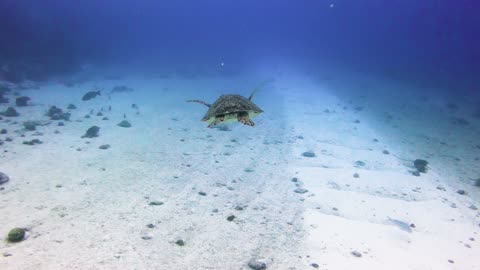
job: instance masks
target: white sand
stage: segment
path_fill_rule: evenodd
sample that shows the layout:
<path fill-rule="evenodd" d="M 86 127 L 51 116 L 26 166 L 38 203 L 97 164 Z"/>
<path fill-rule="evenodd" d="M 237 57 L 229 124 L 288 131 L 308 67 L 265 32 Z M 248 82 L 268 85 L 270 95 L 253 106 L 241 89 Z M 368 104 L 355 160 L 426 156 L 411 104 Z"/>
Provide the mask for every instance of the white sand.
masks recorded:
<path fill-rule="evenodd" d="M 465 163 L 455 163 L 438 153 L 439 149 L 432 141 L 445 140 L 449 142 L 462 136 L 453 134 L 438 134 L 436 125 L 427 125 L 433 130 L 432 139 L 420 141 L 418 133 L 430 134 L 428 128 L 411 130 L 419 121 L 397 108 L 392 108 L 397 127 L 378 116 L 378 96 L 367 95 L 355 101 L 367 105 L 361 113 L 354 111 L 336 84 L 304 78 L 286 78 L 276 74 L 275 82 L 257 95 L 256 103 L 267 112 L 253 120 L 258 124 L 253 128 L 232 124 L 229 131 L 208 128 L 200 120 L 207 108 L 198 104 L 185 103 L 185 99 L 196 98 L 212 102 L 219 94 L 233 92 L 249 95 L 249 89 L 258 83 L 242 79 L 138 79 L 88 82 L 71 88 L 53 84 L 21 92 L 31 97 L 35 106 L 17 109 L 22 115 L 11 121 L 46 120 L 44 113 L 50 104 L 65 108 L 70 102 L 78 105 L 66 127 L 57 127 L 55 122 L 37 128 L 44 136 L 33 136 L 28 131 L 23 139 L 12 131 L 20 127 L 0 120 L 0 128 L 7 128 L 14 141 L 1 146 L 0 171 L 7 173 L 11 180 L 0 193 L 0 236 L 3 241 L 12 227 L 29 227 L 28 238 L 20 243 L 0 243 L 0 252 L 13 255 L 6 257 L 0 256 L 0 269 L 248 269 L 247 263 L 251 258 L 267 259 L 269 269 L 315 269 L 309 265 L 316 262 L 323 269 L 480 269 L 478 258 L 478 212 L 468 208 L 478 197 L 467 180 L 475 176 L 472 154 L 461 152 L 463 139 L 457 139 L 455 154 L 465 158 Z M 123 84 L 132 87 L 134 92 L 111 95 L 111 101 L 105 95 L 88 102 L 80 101 L 81 96 L 95 85 L 106 89 Z M 412 159 L 423 158 L 431 161 L 431 170 L 417 178 L 410 174 Z M 410 234 L 388 222 L 388 217 L 416 224 Z M 112 104 L 112 112 L 103 112 L 111 120 L 103 121 L 100 117 L 82 118 L 92 110 L 106 109 Z M 92 139 L 80 138 L 91 125 L 101 126 L 100 137 Z M 294 193 L 293 177 L 297 177 L 309 192 L 301 194 Z M 116 126 L 125 112 L 134 127 L 126 129 Z M 35 146 L 21 145 L 22 140 L 40 138 L 45 143 Z M 309 150 L 317 153 L 315 158 L 302 158 L 301 153 Z M 132 102 L 140 106 L 140 116 L 130 107 Z M 163 201 L 162 206 L 148 206 L 150 201 Z M 469 192 L 465 197 L 456 193 L 461 187 Z M 181 238 L 187 243 L 182 248 L 174 243 Z M 364 167 L 354 167 L 357 159 L 366 163 Z M 108 150 L 97 149 L 101 144 L 111 144 Z M 361 259 L 351 255 L 354 250 L 362 253 Z M 230 223 L 226 218 L 233 213 L 237 218 Z M 207 196 L 198 195 L 199 190 L 206 192 Z M 381 154 L 386 148 L 390 155 Z M 239 205 L 245 210 L 234 210 Z M 146 228 L 151 222 L 156 227 Z"/>

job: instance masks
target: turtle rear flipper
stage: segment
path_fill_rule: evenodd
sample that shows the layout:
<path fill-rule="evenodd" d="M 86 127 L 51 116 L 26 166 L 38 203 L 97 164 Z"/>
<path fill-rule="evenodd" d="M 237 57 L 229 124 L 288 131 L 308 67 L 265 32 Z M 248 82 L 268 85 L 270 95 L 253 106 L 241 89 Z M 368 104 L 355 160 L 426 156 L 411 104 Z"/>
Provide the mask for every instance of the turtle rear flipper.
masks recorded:
<path fill-rule="evenodd" d="M 237 118 L 239 122 L 245 125 L 252 126 L 256 125 L 255 124 L 250 118 L 247 112 L 242 112 L 238 114 Z"/>
<path fill-rule="evenodd" d="M 212 106 L 210 105 L 212 104 L 209 104 L 203 101 L 199 100 L 187 100 L 187 102 L 194 102 L 202 104 L 208 107 Z"/>
<path fill-rule="evenodd" d="M 207 126 L 209 127 L 207 128 L 212 128 L 218 124 L 224 121 L 225 120 L 225 116 L 223 115 L 218 115 L 220 116 L 216 116 L 215 120 Z"/>

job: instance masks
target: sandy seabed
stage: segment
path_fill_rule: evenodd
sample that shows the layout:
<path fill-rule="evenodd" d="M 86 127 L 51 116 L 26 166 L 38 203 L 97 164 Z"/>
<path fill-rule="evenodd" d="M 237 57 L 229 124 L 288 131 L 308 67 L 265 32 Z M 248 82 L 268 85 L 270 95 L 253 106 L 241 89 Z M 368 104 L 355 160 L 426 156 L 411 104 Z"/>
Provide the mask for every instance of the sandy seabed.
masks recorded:
<path fill-rule="evenodd" d="M 478 163 L 479 123 L 473 121 L 466 127 L 451 122 L 463 111 L 450 112 L 443 107 L 448 100 L 433 95 L 429 98 L 419 97 L 413 89 L 394 96 L 377 89 L 397 89 L 403 87 L 385 82 L 341 83 L 336 81 L 277 75 L 256 96 L 254 102 L 266 112 L 254 119 L 254 128 L 235 124 L 209 129 L 200 120 L 207 108 L 198 104 L 185 103 L 187 99 L 201 99 L 212 103 L 220 94 L 237 93 L 248 96 L 255 82 L 242 79 L 130 79 L 89 81 L 70 87 L 53 82 L 36 89 L 18 91 L 32 98 L 30 106 L 16 108 L 20 117 L 2 117 L 0 127 L 9 130 L 0 139 L 10 137 L 14 140 L 1 145 L 0 170 L 10 176 L 0 195 L 0 269 L 251 269 L 248 264 L 252 259 L 264 262 L 268 269 L 436 269 L 480 269 L 478 257 L 479 207 L 479 190 L 470 183 L 480 175 Z M 63 127 L 44 116 L 50 105 L 65 109 L 70 102 L 77 106 Z M 9 230 L 15 227 L 28 228 L 27 238 L 19 244 L 5 241 Z M 412 173 L 414 159 L 429 160 L 428 172 L 415 177 Z M 101 96 L 88 101 L 81 101 L 81 96 L 96 86 L 103 90 Z M 80 138 L 93 124 L 101 128 L 97 138 Z M 134 88 L 133 92 L 107 94 L 116 84 Z M 43 122 L 35 131 L 25 131 L 22 123 L 29 120 Z M 116 126 L 125 116 L 133 127 L 125 128 Z M 30 146 L 21 142 L 38 138 L 44 143 Z M 111 145 L 106 151 L 98 148 L 105 144 Z M 310 150 L 316 157 L 302 156 Z M 6 110 L 7 104 L 0 104 L 0 111 Z M 138 104 L 138 110 L 131 107 L 132 103 Z M 95 115 L 103 108 L 102 116 Z"/>

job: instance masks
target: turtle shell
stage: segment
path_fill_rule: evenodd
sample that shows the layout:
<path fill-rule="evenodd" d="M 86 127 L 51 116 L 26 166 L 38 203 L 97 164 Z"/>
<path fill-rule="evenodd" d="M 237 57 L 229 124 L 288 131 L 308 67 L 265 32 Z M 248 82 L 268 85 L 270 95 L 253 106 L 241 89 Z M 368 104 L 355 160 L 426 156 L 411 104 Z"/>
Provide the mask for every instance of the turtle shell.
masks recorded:
<path fill-rule="evenodd" d="M 242 96 L 238 95 L 222 95 L 211 105 L 209 109 L 205 115 L 202 119 L 202 121 L 206 121 L 211 118 L 216 116 L 223 115 L 231 114 L 245 111 L 248 112 L 252 112 L 259 113 L 264 112 L 250 100 Z"/>

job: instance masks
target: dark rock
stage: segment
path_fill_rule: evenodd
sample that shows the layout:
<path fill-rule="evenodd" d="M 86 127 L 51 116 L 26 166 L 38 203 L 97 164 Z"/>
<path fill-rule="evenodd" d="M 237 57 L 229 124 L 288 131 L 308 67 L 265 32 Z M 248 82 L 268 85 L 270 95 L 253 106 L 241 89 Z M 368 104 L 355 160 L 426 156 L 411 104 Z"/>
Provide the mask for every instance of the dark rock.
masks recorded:
<path fill-rule="evenodd" d="M 38 139 L 33 139 L 29 141 L 23 141 L 24 146 L 25 145 L 29 145 L 42 144 L 43 142 Z"/>
<path fill-rule="evenodd" d="M 466 194 L 465 190 L 460 190 L 462 189 L 458 190 L 457 189 L 457 193 L 461 195 L 465 195 Z"/>
<path fill-rule="evenodd" d="M 319 265 L 317 263 L 313 263 L 310 265 L 314 268 L 319 268 Z"/>
<path fill-rule="evenodd" d="M 98 135 L 100 128 L 97 126 L 93 126 L 89 128 L 86 132 L 81 138 L 91 138 L 98 137 Z"/>
<path fill-rule="evenodd" d="M 85 118 L 90 118 L 90 114 L 89 116 L 88 114 L 83 117 Z"/>
<path fill-rule="evenodd" d="M 13 138 L 9 137 L 7 137 L 6 136 L 5 141 L 9 142 L 13 141 Z"/>
<path fill-rule="evenodd" d="M 47 116 L 52 120 L 63 120 L 68 121 L 70 118 L 71 115 L 72 114 L 63 112 L 63 110 L 55 106 L 51 106 L 47 112 Z"/>
<path fill-rule="evenodd" d="M 149 205 L 154 206 L 159 206 L 165 204 L 163 202 L 157 201 L 156 201 L 149 202 Z"/>
<path fill-rule="evenodd" d="M 293 182 L 298 182 L 298 178 L 296 177 L 294 177 L 290 180 Z"/>
<path fill-rule="evenodd" d="M 359 174 L 358 173 L 354 173 L 353 176 L 355 178 L 359 178 Z"/>
<path fill-rule="evenodd" d="M 353 164 L 356 166 L 365 166 L 366 165 L 365 162 L 361 161 L 357 161 Z"/>
<path fill-rule="evenodd" d="M 151 229 L 155 227 L 155 225 L 153 224 L 147 224 L 146 227 Z"/>
<path fill-rule="evenodd" d="M 7 130 L 5 129 L 1 129 L 0 132 L 0 134 L 7 134 Z"/>
<path fill-rule="evenodd" d="M 312 151 L 306 151 L 308 152 L 304 152 L 303 151 L 302 156 L 307 157 L 311 157 L 309 158 L 316 157 L 316 154 Z"/>
<path fill-rule="evenodd" d="M 29 106 L 28 105 L 28 101 L 32 99 L 31 98 L 26 96 L 24 96 L 16 98 L 16 106 L 21 107 Z"/>
<path fill-rule="evenodd" d="M 32 131 L 36 130 L 36 126 L 40 124 L 39 123 L 35 121 L 27 121 L 23 123 L 24 126 L 26 130 L 31 131 Z"/>
<path fill-rule="evenodd" d="M 356 257 L 362 257 L 362 254 L 360 252 L 356 251 L 352 251 L 351 254 Z"/>
<path fill-rule="evenodd" d="M 248 262 L 248 266 L 252 269 L 257 270 L 263 270 L 267 268 L 267 265 L 265 261 L 263 260 L 257 260 L 253 259 L 255 260 L 251 260 Z"/>
<path fill-rule="evenodd" d="M 1 115 L 8 117 L 15 117 L 19 116 L 19 113 L 12 107 L 8 107 L 5 112 L 0 112 L 0 116 Z"/>
<path fill-rule="evenodd" d="M 110 148 L 110 145 L 108 144 L 103 145 L 99 146 L 99 149 L 105 150 Z"/>
<path fill-rule="evenodd" d="M 25 229 L 21 228 L 15 228 L 11 230 L 10 231 L 8 234 L 8 238 L 7 238 L 9 242 L 19 242 L 23 240 L 24 240 L 26 232 L 25 233 Z"/>
<path fill-rule="evenodd" d="M 69 104 L 67 107 L 67 109 L 71 110 L 76 109 L 78 108 L 73 104 Z"/>
<path fill-rule="evenodd" d="M 424 160 L 419 159 L 415 159 L 417 160 L 414 160 L 414 167 L 419 171 L 417 172 L 426 173 L 427 169 L 428 162 Z"/>
<path fill-rule="evenodd" d="M 197 193 L 202 196 L 206 196 L 208 194 L 205 192 L 201 191 Z"/>
<path fill-rule="evenodd" d="M 9 176 L 2 172 L 0 172 L 0 185 L 3 184 L 7 183 L 9 180 Z"/>
<path fill-rule="evenodd" d="M 227 217 L 228 222 L 229 221 L 233 221 L 236 217 L 237 216 L 231 215 Z"/>
<path fill-rule="evenodd" d="M 388 155 L 389 153 L 389 151 L 387 150 L 383 150 L 382 153 Z"/>
<path fill-rule="evenodd" d="M 121 122 L 117 124 L 117 125 L 121 127 L 128 128 L 132 126 L 129 121 L 125 120 L 122 120 Z"/>
<path fill-rule="evenodd" d="M 109 120 L 109 118 L 107 117 L 103 117 L 102 120 Z"/>
<path fill-rule="evenodd" d="M 58 122 L 58 126 L 64 126 L 65 125 L 64 122 Z"/>
<path fill-rule="evenodd" d="M 101 112 L 99 112 L 95 115 L 99 116 L 103 116 L 103 113 Z"/>
<path fill-rule="evenodd" d="M 185 244 L 184 240 L 180 239 L 175 242 L 178 246 L 184 246 Z"/>
<path fill-rule="evenodd" d="M 144 240 L 150 240 L 154 237 L 150 236 L 147 235 L 145 236 L 140 237 Z"/>
<path fill-rule="evenodd" d="M 308 192 L 308 190 L 306 189 L 300 188 L 298 188 L 293 191 L 296 193 L 303 194 Z"/>

